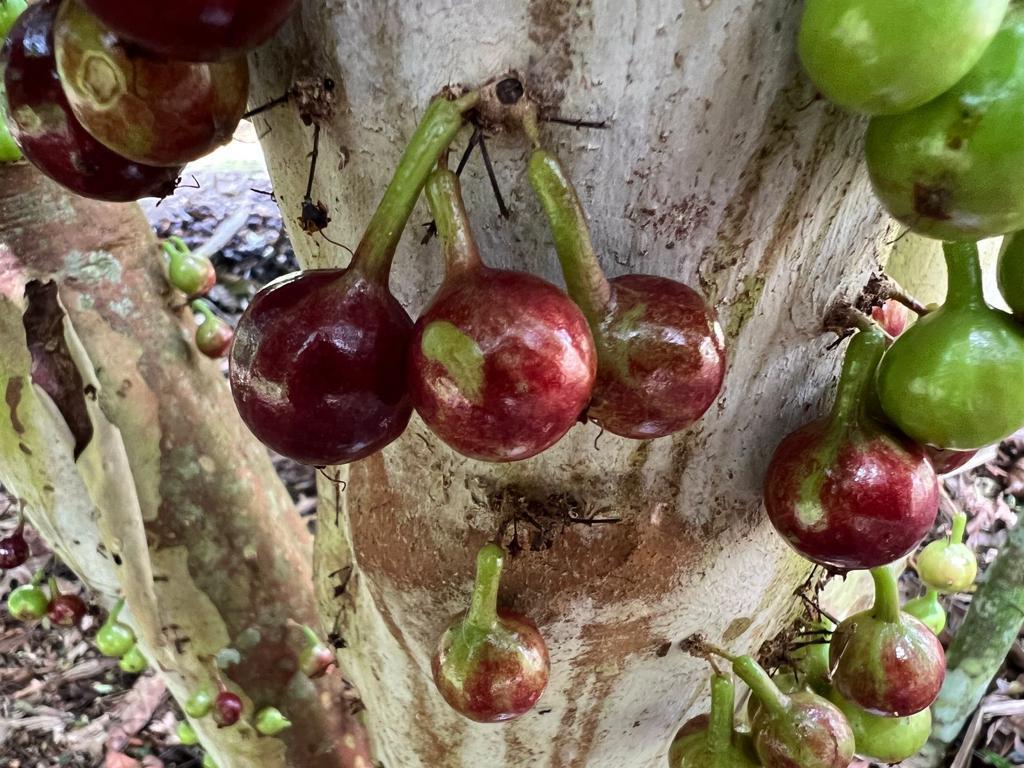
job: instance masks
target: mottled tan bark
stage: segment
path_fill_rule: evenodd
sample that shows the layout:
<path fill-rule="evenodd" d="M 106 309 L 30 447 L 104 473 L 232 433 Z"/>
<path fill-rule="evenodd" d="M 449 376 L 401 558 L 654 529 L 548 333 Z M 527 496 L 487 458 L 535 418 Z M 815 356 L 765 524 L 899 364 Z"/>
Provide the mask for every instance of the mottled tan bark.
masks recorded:
<path fill-rule="evenodd" d="M 212 689 L 212 658 L 225 648 L 237 649 L 242 663 L 228 667 L 224 675 L 243 696 L 249 716 L 263 705 L 278 705 L 296 724 L 278 738 L 260 737 L 248 723 L 218 730 L 208 717 L 196 723 L 201 739 L 223 768 L 360 768 L 345 740 L 354 738 L 341 679 L 336 675 L 315 686 L 295 670 L 302 636 L 285 624 L 289 618 L 316 625 L 311 575 L 311 539 L 262 448 L 241 425 L 219 367 L 199 355 L 192 342 L 192 317 L 166 282 L 157 243 L 138 207 L 103 204 L 72 197 L 24 165 L 0 167 L 0 388 L 6 399 L 0 426 L 0 481 L 24 502 L 30 520 L 59 555 L 106 604 L 122 592 L 128 600 L 127 618 L 179 701 L 203 686 Z"/>
<path fill-rule="evenodd" d="M 563 154 L 590 211 L 595 242 L 610 273 L 637 271 L 673 276 L 700 287 L 717 306 L 729 342 L 730 370 L 721 400 L 698 426 L 671 439 L 642 444 L 601 435 L 593 425 L 576 427 L 557 449 L 527 462 L 499 467 L 466 460 L 445 449 L 418 421 L 389 449 L 340 473 L 349 489 L 336 497 L 326 485 L 315 561 L 323 619 L 339 621 L 351 646 L 341 657 L 363 694 L 377 754 L 389 767 L 657 768 L 681 719 L 703 706 L 708 669 L 675 649 L 663 656 L 658 649 L 697 630 L 742 652 L 756 647 L 787 621 L 807 566 L 788 551 L 767 523 L 760 502 L 761 479 L 771 451 L 782 435 L 819 413 L 840 358 L 820 331 L 824 311 L 836 297 L 855 295 L 895 234 L 870 192 L 861 156 L 862 123 L 820 101 L 798 71 L 793 44 L 801 6 L 789 0 L 644 0 L 511 0 L 326 3 L 309 0 L 277 43 L 256 56 L 254 104 L 282 93 L 297 76 L 328 75 L 338 82 L 338 114 L 324 129 L 314 196 L 332 209 L 331 238 L 354 246 L 429 95 L 448 82 L 478 83 L 510 67 L 520 70 L 549 109 L 571 117 L 610 118 L 610 130 L 598 133 L 546 126 L 543 135 Z M 552 549 L 522 554 L 509 568 L 501 600 L 536 620 L 550 643 L 553 665 L 550 688 L 535 711 L 505 727 L 469 724 L 446 708 L 430 681 L 429 659 L 442 628 L 468 597 L 474 551 L 518 504 L 558 519 L 577 509 L 623 518 L 616 526 L 556 525 Z M 526 269 L 557 280 L 557 266 L 544 222 L 524 180 L 525 146 L 517 137 L 497 137 L 489 145 L 515 215 L 500 221 L 477 159 L 466 174 L 466 194 L 485 258 L 495 266 Z M 259 120 L 278 197 L 293 222 L 307 181 L 303 155 L 311 134 L 289 107 Z M 392 285 L 414 313 L 439 284 L 437 245 L 422 247 L 410 232 L 399 254 Z M 348 256 L 322 239 L 294 231 L 298 253 L 306 266 L 343 265 Z M 337 596 L 335 571 L 355 567 L 346 592 Z M 422 208 L 413 224 L 429 220 Z"/>

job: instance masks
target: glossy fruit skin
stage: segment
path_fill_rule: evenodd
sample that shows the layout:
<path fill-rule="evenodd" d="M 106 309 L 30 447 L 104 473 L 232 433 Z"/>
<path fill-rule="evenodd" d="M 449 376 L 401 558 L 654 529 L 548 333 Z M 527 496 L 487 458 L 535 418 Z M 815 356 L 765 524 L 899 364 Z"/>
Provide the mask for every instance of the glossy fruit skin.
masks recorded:
<path fill-rule="evenodd" d="M 268 447 L 301 463 L 322 466 L 352 462 L 376 452 L 402 434 L 412 413 L 406 386 L 405 361 L 413 321 L 387 288 L 351 269 L 298 272 L 270 283 L 256 295 L 237 324 L 230 360 L 230 382 L 237 409 L 250 430 Z"/>
<path fill-rule="evenodd" d="M 240 720 L 243 709 L 243 704 L 240 698 L 235 694 L 226 690 L 222 690 L 218 694 L 214 702 L 213 709 L 213 718 L 219 727 L 227 727 L 235 724 Z"/>
<path fill-rule="evenodd" d="M 14 618 L 20 621 L 29 621 L 39 619 L 46 615 L 49 600 L 43 590 L 33 584 L 25 584 L 12 591 L 8 598 L 7 609 Z"/>
<path fill-rule="evenodd" d="M 140 674 L 146 670 L 149 666 L 148 661 L 135 644 L 119 660 L 119 666 L 122 671 L 131 674 Z"/>
<path fill-rule="evenodd" d="M 40 171 L 75 194 L 109 202 L 127 202 L 146 197 L 163 197 L 173 193 L 181 167 L 156 167 L 133 162 L 103 146 L 87 132 L 73 115 L 58 78 L 53 42 L 53 29 L 58 3 L 50 1 L 33 5 L 19 18 L 9 35 L 0 54 L 0 69 L 4 69 L 4 86 L 7 96 L 7 127 L 26 158 Z"/>
<path fill-rule="evenodd" d="M 611 301 L 595 335 L 600 361 L 597 381 L 588 417 L 611 433 L 633 439 L 652 439 L 669 435 L 689 427 L 703 416 L 720 394 L 726 370 L 724 336 L 714 314 L 700 295 L 683 283 L 658 276 L 633 274 L 611 279 Z"/>
<path fill-rule="evenodd" d="M 907 601 L 903 606 L 903 611 L 918 619 L 934 633 L 938 636 L 943 632 L 947 622 L 947 615 L 945 610 L 938 600 L 938 593 L 930 592 L 926 595 Z"/>
<path fill-rule="evenodd" d="M 923 583 L 932 588 L 944 593 L 967 592 L 974 584 L 978 571 L 978 561 L 972 549 L 963 543 L 954 543 L 947 540 L 939 540 L 929 543 L 917 558 L 916 569 Z"/>
<path fill-rule="evenodd" d="M 432 659 L 432 674 L 438 690 L 449 705 L 468 719 L 483 723 L 498 723 L 516 718 L 526 713 L 536 704 L 547 685 L 550 663 L 547 647 L 535 625 L 523 616 L 510 611 L 499 609 L 497 622 L 490 633 L 475 639 L 468 661 L 469 668 L 464 677 L 455 669 L 451 653 L 454 642 L 463 642 L 461 615 L 444 634 Z"/>
<path fill-rule="evenodd" d="M 975 450 L 967 451 L 954 451 L 936 448 L 929 446 L 924 446 L 925 451 L 937 475 L 941 476 L 955 473 L 966 465 L 979 453 Z"/>
<path fill-rule="evenodd" d="M 858 755 L 884 764 L 896 764 L 918 753 L 931 735 L 932 719 L 930 709 L 925 709 L 912 716 L 893 718 L 870 714 L 841 696 L 838 692 L 833 690 L 829 698 L 845 715 L 853 731 Z"/>
<path fill-rule="evenodd" d="M 1024 234 L 1016 233 L 1007 236 L 1003 242 L 999 257 L 997 272 L 999 291 L 1016 318 L 1024 320 Z"/>
<path fill-rule="evenodd" d="M 831 101 L 851 111 L 872 115 L 903 113 L 927 103 L 953 87 L 975 65 L 998 30 L 1010 2 L 1006 0 L 812 0 L 806 5 L 797 44 L 802 64 L 819 90 Z"/>
<path fill-rule="evenodd" d="M 1019 9 L 1011 9 L 1002 27 L 976 66 L 952 90 L 908 114 L 872 119 L 867 135 L 866 150 L 868 168 L 875 191 L 891 214 L 919 234 L 942 240 L 977 240 L 1024 228 L 1024 192 L 1015 169 L 1024 161 L 1024 137 L 1018 129 L 1024 116 L 1024 16 Z"/>
<path fill-rule="evenodd" d="M 0 540 L 0 569 L 12 569 L 22 565 L 30 558 L 30 548 L 21 529 Z"/>
<path fill-rule="evenodd" d="M 794 707 L 784 714 L 774 714 L 765 706 L 759 710 L 751 725 L 756 750 L 764 768 L 847 768 L 854 757 L 854 736 L 849 724 L 841 711 L 825 699 L 809 691 L 798 691 L 789 695 Z"/>
<path fill-rule="evenodd" d="M 676 736 L 669 753 L 669 768 L 708 768 L 710 761 L 707 749 L 707 733 L 700 730 L 686 732 L 694 727 L 687 724 Z M 721 763 L 732 768 L 758 768 L 759 764 L 755 759 L 756 753 L 750 736 L 746 734 L 737 734 L 733 747 L 724 758 L 727 762 Z M 703 727 L 706 728 L 706 721 Z"/>
<path fill-rule="evenodd" d="M 591 397 L 596 369 L 596 356 L 590 330 L 582 313 L 560 289 L 531 274 L 480 267 L 461 274 L 447 284 L 416 323 L 409 347 L 408 377 L 411 402 L 426 424 L 448 445 L 464 455 L 481 460 L 502 462 L 528 459 L 555 444 L 579 419 Z M 431 341 L 441 335 L 458 337 L 472 352 L 469 365 L 453 366 Z M 456 364 L 468 356 L 460 351 Z"/>
<path fill-rule="evenodd" d="M 216 271 L 210 260 L 204 256 L 193 253 L 181 238 L 173 237 L 163 243 L 163 249 L 169 258 L 168 267 L 168 279 L 172 286 L 189 296 L 205 295 L 213 288 L 217 281 Z"/>
<path fill-rule="evenodd" d="M 943 649 L 935 634 L 919 620 L 902 611 L 897 622 L 884 621 L 875 617 L 872 609 L 854 615 L 843 621 L 833 635 L 830 660 L 834 671 L 833 682 L 837 692 L 871 714 L 893 717 L 907 717 L 928 708 L 937 697 L 945 676 L 945 657 Z"/>
<path fill-rule="evenodd" d="M 172 4 L 149 4 L 126 0 L 84 0 L 86 6 L 119 35 L 154 53 L 182 61 L 216 61 L 245 54 L 266 42 L 284 22 L 297 5 L 299 0 L 264 0 L 256 4 L 250 0 L 180 0 Z"/>
<path fill-rule="evenodd" d="M 897 340 L 887 352 L 878 370 L 877 389 L 884 412 L 906 435 L 920 443 L 955 450 L 974 450 L 998 441 L 1024 425 L 1024 395 L 1018 383 L 1024 379 L 1024 328 L 1009 315 L 991 308 L 979 297 L 951 299 L 942 307 L 920 319 Z"/>
<path fill-rule="evenodd" d="M 198 158 L 230 140 L 244 112 L 248 96 L 249 74 L 247 59 L 240 58 L 221 63 L 193 63 L 155 58 L 122 43 L 77 0 L 64 0 L 57 15 L 54 31 L 57 66 L 67 99 L 76 118 L 99 141 L 114 152 L 137 162 L 157 166 L 178 166 Z"/>
<path fill-rule="evenodd" d="M 79 625 L 87 611 L 87 607 L 83 600 L 76 595 L 62 594 L 51 598 L 47 607 L 47 615 L 53 624 L 63 627 L 71 627 Z"/>
<path fill-rule="evenodd" d="M 202 354 L 212 359 L 218 359 L 227 355 L 231 348 L 234 338 L 234 332 L 226 322 L 218 318 L 212 318 L 204 321 L 196 331 L 196 345 Z"/>

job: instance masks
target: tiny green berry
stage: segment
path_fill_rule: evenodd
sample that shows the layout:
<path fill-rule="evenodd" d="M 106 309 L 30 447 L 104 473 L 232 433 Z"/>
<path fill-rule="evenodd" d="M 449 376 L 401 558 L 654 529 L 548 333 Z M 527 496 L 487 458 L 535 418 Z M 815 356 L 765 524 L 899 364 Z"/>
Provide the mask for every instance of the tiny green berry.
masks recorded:
<path fill-rule="evenodd" d="M 193 727 L 187 721 L 182 721 L 177 725 L 176 734 L 179 741 L 182 745 L 190 746 L 198 744 L 198 736 Z"/>
<path fill-rule="evenodd" d="M 135 635 L 131 628 L 119 621 L 120 612 L 123 606 L 123 601 L 119 601 L 111 612 L 104 624 L 97 633 L 95 640 L 97 647 L 104 656 L 113 657 L 121 657 L 128 653 L 136 643 Z"/>
<path fill-rule="evenodd" d="M 189 697 L 184 704 L 184 710 L 191 718 L 200 718 L 206 716 L 212 709 L 213 700 L 208 691 L 201 690 Z"/>
<path fill-rule="evenodd" d="M 273 736 L 289 728 L 293 724 L 275 707 L 263 707 L 256 715 L 255 727 L 258 732 L 264 735 Z"/>
<path fill-rule="evenodd" d="M 202 768 L 219 768 L 218 764 L 214 761 L 212 757 L 208 754 L 204 754 L 202 762 Z"/>
<path fill-rule="evenodd" d="M 13 617 L 20 621 L 27 621 L 39 619 L 46 615 L 49 601 L 45 593 L 37 585 L 27 584 L 14 589 L 8 598 L 7 605 L 8 610 Z"/>
<path fill-rule="evenodd" d="M 120 658 L 119 665 L 124 672 L 132 674 L 139 674 L 145 671 L 148 667 L 148 661 L 138 648 L 139 646 L 135 645 Z"/>

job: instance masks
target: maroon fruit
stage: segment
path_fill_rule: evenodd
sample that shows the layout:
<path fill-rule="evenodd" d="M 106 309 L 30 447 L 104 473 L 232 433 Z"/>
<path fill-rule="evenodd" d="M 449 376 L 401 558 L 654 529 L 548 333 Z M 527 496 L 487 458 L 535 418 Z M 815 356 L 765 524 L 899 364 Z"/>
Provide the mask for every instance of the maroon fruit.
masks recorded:
<path fill-rule="evenodd" d="M 78 626 L 86 614 L 87 607 L 84 601 L 76 595 L 66 594 L 54 594 L 55 587 L 51 587 L 51 598 L 47 607 L 47 614 L 51 622 L 57 626 L 66 627 Z"/>
<path fill-rule="evenodd" d="M 202 354 L 213 359 L 218 359 L 225 356 L 230 349 L 234 338 L 234 332 L 228 323 L 217 316 L 207 302 L 200 300 L 195 300 L 191 305 L 194 311 L 203 317 L 203 321 L 196 331 L 195 344 Z"/>
<path fill-rule="evenodd" d="M 150 51 L 181 61 L 213 61 L 244 54 L 266 42 L 282 24 L 297 4 L 298 0 L 180 0 L 173 3 L 148 3 L 137 0 L 83 0 L 87 7 L 119 35 Z"/>
<path fill-rule="evenodd" d="M 875 372 L 885 347 L 885 338 L 876 328 L 859 331 L 849 344 L 832 414 L 788 435 L 777 448 L 767 472 L 764 495 L 768 514 L 779 533 L 803 556 L 820 564 L 843 570 L 866 569 L 892 562 L 913 550 L 932 528 L 938 509 L 938 480 L 922 449 L 890 433 L 867 415 Z"/>
<path fill-rule="evenodd" d="M 482 263 L 471 230 L 456 174 L 441 168 L 427 182 L 426 193 L 437 227 L 446 263 L 446 278 L 436 297 L 416 323 L 409 348 L 408 375 L 410 397 L 415 408 L 429 428 L 456 451 L 473 458 L 491 461 L 512 461 L 530 458 L 554 444 L 576 423 L 590 399 L 595 377 L 596 355 L 587 322 L 581 311 L 561 290 L 539 278 L 525 273 L 488 268 Z"/>
<path fill-rule="evenodd" d="M 12 28 L 4 44 L 0 60 L 7 100 L 7 120 L 10 131 L 26 158 L 44 174 L 77 195 L 112 202 L 128 202 L 144 197 L 162 197 L 173 193 L 181 168 L 148 166 L 131 161 L 103 146 L 86 131 L 72 113 L 58 77 L 53 42 L 53 29 L 58 3 L 51 1 L 29 6 Z"/>
<path fill-rule="evenodd" d="M 412 412 L 405 379 L 405 360 L 413 323 L 387 287 L 392 258 L 413 206 L 439 154 L 446 148 L 463 124 L 463 113 L 477 102 L 474 92 L 454 102 L 439 98 L 429 107 L 348 269 L 299 272 L 272 282 L 257 294 L 238 323 L 231 355 L 230 380 L 236 406 L 249 429 L 273 450 L 301 462 L 318 466 L 352 462 L 379 450 L 403 433 Z"/>
<path fill-rule="evenodd" d="M 194 160 L 231 139 L 244 112 L 248 96 L 249 74 L 247 59 L 240 58 L 221 63 L 191 63 L 154 57 L 123 43 L 77 0 L 64 0 L 57 14 L 54 31 L 57 66 L 67 99 L 76 118 L 96 139 L 114 152 L 137 162 L 160 166 L 176 166 Z"/>
<path fill-rule="evenodd" d="M 966 466 L 977 454 L 976 450 L 961 451 L 941 449 L 930 446 L 924 446 L 925 451 L 937 474 L 941 476 L 954 473 Z"/>
<path fill-rule="evenodd" d="M 589 237 L 585 215 L 574 188 L 556 157 L 542 149 L 535 149 L 529 164 L 530 181 L 547 215 L 570 295 L 580 306 L 590 325 L 598 352 L 598 374 L 588 417 L 610 432 L 633 439 L 652 439 L 677 432 L 695 423 L 718 398 L 726 368 L 723 335 L 712 312 L 701 296 L 684 284 L 661 277 L 646 275 L 627 275 L 608 281 L 603 273 Z"/>
<path fill-rule="evenodd" d="M 227 727 L 235 724 L 240 720 L 243 709 L 243 704 L 239 696 L 228 690 L 222 689 L 215 698 L 213 706 L 213 718 L 219 727 Z"/>
<path fill-rule="evenodd" d="M 932 704 L 938 695 L 945 676 L 945 658 L 943 649 L 934 632 L 918 619 L 900 610 L 896 580 L 889 567 L 872 569 L 876 592 L 874 608 L 844 619 L 833 635 L 830 652 L 834 686 L 845 698 L 873 714 L 895 717 L 905 717 L 924 710 Z"/>
<path fill-rule="evenodd" d="M 28 559 L 30 555 L 30 548 L 24 534 L 24 524 L 20 523 L 17 529 L 10 535 L 0 540 L 0 569 L 12 569 L 23 565 Z"/>
<path fill-rule="evenodd" d="M 459 713 L 476 722 L 494 723 L 516 718 L 531 710 L 547 686 L 550 664 L 546 644 L 537 629 L 529 620 L 515 613 L 497 609 L 498 591 L 505 553 L 497 544 L 488 544 L 478 552 L 476 578 L 471 606 L 468 612 L 457 618 L 443 635 L 432 661 L 433 678 L 441 695 Z"/>

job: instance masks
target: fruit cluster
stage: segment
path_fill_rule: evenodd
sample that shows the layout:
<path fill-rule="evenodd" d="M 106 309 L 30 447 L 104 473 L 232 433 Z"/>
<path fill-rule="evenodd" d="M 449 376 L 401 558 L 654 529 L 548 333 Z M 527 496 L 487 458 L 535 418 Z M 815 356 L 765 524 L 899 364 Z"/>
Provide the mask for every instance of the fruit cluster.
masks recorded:
<path fill-rule="evenodd" d="M 0 132 L 0 163 L 18 159 L 18 150 L 43 173 L 80 196 L 119 202 L 172 193 L 183 166 L 229 140 L 242 117 L 248 100 L 249 70 L 245 54 L 265 42 L 286 19 L 298 0 L 268 0 L 258 3 L 236 1 L 212 3 L 196 0 L 165 6 L 122 0 L 43 0 L 27 8 L 24 0 L 1 0 L 0 5 L 0 34 L 7 35 L 0 56 L 0 112 L 5 113 L 6 128 Z"/>

